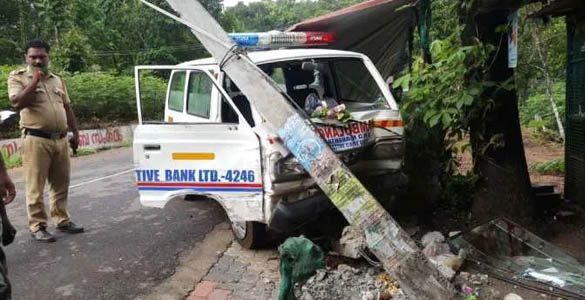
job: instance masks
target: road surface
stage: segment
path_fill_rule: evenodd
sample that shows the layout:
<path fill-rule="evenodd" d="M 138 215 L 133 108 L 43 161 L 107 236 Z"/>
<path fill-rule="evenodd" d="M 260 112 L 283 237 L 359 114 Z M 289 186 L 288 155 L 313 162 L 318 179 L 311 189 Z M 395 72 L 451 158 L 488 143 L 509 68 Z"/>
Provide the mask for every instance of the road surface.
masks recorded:
<path fill-rule="evenodd" d="M 13 288 L 13 299 L 132 299 L 144 294 L 174 273 L 179 255 L 189 251 L 217 224 L 225 221 L 225 214 L 219 205 L 211 201 L 172 201 L 164 209 L 148 208 L 140 206 L 134 180 L 131 148 L 122 148 L 73 159 L 69 208 L 72 220 L 85 226 L 86 232 L 78 235 L 69 235 L 55 232 L 55 225 L 49 220 L 49 231 L 55 233 L 58 242 L 49 244 L 33 241 L 28 230 L 24 196 L 24 182 L 21 169 L 10 170 L 10 174 L 17 187 L 17 199 L 7 207 L 10 218 L 19 232 L 13 244 L 4 248 L 8 261 L 9 275 Z M 44 194 L 46 207 L 48 213 L 48 195 Z"/>

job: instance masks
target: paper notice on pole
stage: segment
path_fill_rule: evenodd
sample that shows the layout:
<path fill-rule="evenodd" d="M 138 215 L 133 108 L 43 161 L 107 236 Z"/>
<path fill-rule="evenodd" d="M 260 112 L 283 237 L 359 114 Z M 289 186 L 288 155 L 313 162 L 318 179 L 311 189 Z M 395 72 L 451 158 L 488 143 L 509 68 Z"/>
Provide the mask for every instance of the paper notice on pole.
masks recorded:
<path fill-rule="evenodd" d="M 518 12 L 517 10 L 513 12 L 508 16 L 508 25 L 510 29 L 508 33 L 508 68 L 517 68 L 518 44 L 517 36 L 518 34 Z"/>

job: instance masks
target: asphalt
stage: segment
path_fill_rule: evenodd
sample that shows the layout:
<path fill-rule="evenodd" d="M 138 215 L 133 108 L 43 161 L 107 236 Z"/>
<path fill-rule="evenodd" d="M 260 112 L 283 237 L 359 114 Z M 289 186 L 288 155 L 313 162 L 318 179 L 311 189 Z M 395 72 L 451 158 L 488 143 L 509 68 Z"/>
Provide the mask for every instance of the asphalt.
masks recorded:
<path fill-rule="evenodd" d="M 49 221 L 49 231 L 54 232 L 58 242 L 47 244 L 31 240 L 27 225 L 24 195 L 24 183 L 21 169 L 10 170 L 10 174 L 17 187 L 17 199 L 7 207 L 10 218 L 18 231 L 15 242 L 4 249 L 7 256 L 9 275 L 13 288 L 13 299 L 132 299 L 147 294 L 155 287 L 175 273 L 181 255 L 190 251 L 218 224 L 227 220 L 219 204 L 211 201 L 172 201 L 163 209 L 141 207 L 133 175 L 132 152 L 131 148 L 122 148 L 73 159 L 69 209 L 73 221 L 84 225 L 86 232 L 82 234 L 70 235 L 55 232 L 54 224 Z M 45 199 L 48 209 L 48 195 Z"/>

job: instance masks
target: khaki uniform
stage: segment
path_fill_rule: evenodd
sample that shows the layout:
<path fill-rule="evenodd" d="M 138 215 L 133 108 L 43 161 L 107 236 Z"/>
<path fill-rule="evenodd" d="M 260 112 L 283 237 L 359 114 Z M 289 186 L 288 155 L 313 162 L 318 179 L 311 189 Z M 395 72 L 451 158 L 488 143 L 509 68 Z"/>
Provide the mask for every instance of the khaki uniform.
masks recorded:
<path fill-rule="evenodd" d="M 67 224 L 70 218 L 67 209 L 67 202 L 70 177 L 70 164 L 67 137 L 52 139 L 24 134 L 24 128 L 41 130 L 54 133 L 66 133 L 68 126 L 64 103 L 70 104 L 70 100 L 64 84 L 61 78 L 51 73 L 39 82 L 36 89 L 36 98 L 30 105 L 20 111 L 20 125 L 23 130 L 22 157 L 26 180 L 26 198 L 29 227 L 32 232 L 36 232 L 42 227 L 47 227 L 47 217 L 44 207 L 43 195 L 45 182 L 49 182 L 50 211 L 51 217 L 55 225 Z M 32 69 L 22 69 L 11 72 L 8 79 L 8 91 L 10 100 L 23 90 L 33 78 Z"/>

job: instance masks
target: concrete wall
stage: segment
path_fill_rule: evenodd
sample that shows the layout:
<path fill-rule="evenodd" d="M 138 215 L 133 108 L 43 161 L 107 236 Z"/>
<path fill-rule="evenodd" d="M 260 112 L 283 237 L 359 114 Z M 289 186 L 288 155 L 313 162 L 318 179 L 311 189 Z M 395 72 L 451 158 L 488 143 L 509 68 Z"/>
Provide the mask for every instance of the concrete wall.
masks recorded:
<path fill-rule="evenodd" d="M 126 145 L 131 145 L 133 140 L 133 130 L 135 126 L 121 126 L 117 127 L 113 127 L 101 129 L 83 130 L 80 131 L 80 149 L 105 149 L 114 147 L 118 147 Z M 20 155 L 21 142 L 22 142 L 21 138 L 17 138 L 15 139 L 10 139 L 0 140 L 0 149 L 6 152 L 5 158 L 9 158 Z"/>

